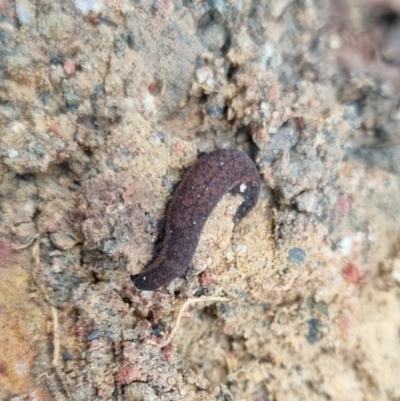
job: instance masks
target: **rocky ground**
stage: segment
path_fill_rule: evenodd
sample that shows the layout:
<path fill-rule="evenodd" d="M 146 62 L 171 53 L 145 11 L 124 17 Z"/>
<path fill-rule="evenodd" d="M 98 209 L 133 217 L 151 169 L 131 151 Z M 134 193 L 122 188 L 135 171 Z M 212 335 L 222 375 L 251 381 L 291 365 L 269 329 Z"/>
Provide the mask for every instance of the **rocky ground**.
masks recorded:
<path fill-rule="evenodd" d="M 400 2 L 396 0 L 325 1 L 289 0 L 137 0 L 90 0 L 56 1 L 0 0 L 0 399 L 10 401 L 57 400 L 198 401 L 375 400 L 400 400 L 400 121 Z M 221 148 L 239 148 L 254 158 L 263 184 L 258 206 L 237 225 L 231 220 L 242 198 L 227 193 L 208 220 L 191 267 L 185 276 L 156 292 L 141 292 L 134 287 L 129 276 L 140 272 L 152 258 L 162 232 L 166 205 L 185 170 L 194 163 L 199 153 Z"/>

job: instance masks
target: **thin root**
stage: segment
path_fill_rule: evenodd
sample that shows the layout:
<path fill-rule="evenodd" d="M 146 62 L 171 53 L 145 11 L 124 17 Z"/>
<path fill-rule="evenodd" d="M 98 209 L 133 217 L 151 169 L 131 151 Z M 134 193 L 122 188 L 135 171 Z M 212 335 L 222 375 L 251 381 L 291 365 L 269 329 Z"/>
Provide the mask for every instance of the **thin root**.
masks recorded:
<path fill-rule="evenodd" d="M 16 250 L 18 250 L 26 248 L 30 246 L 36 239 L 37 238 L 39 237 L 39 234 L 36 234 L 27 244 L 21 245 L 13 245 L 13 249 Z"/>
<path fill-rule="evenodd" d="M 164 342 L 158 345 L 161 348 L 163 348 L 169 344 L 172 340 L 179 327 L 181 320 L 184 315 L 186 309 L 189 305 L 202 302 L 225 302 L 229 301 L 229 299 L 225 297 L 221 297 L 207 296 L 209 297 L 195 298 L 191 298 L 186 301 L 182 306 L 178 314 L 176 322 L 172 330 Z"/>
<path fill-rule="evenodd" d="M 204 85 L 198 84 L 199 87 L 206 91 L 214 93 L 220 93 L 220 91 L 216 90 L 217 89 L 210 88 Z"/>
<path fill-rule="evenodd" d="M 50 304 L 50 302 L 44 287 L 43 285 L 40 285 L 41 289 L 50 308 L 52 314 L 53 326 L 53 358 L 52 363 L 55 368 L 58 364 L 60 351 L 60 345 L 59 324 L 58 313 L 56 308 Z"/>

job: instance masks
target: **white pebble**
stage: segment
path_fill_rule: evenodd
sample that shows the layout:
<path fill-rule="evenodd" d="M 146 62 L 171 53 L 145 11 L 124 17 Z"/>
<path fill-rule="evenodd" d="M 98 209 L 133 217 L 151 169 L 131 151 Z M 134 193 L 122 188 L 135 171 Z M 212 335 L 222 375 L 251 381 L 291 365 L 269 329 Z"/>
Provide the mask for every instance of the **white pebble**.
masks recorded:
<path fill-rule="evenodd" d="M 351 252 L 353 244 L 353 239 L 349 237 L 344 237 L 346 238 L 343 238 L 340 244 L 340 248 L 343 254 L 347 255 Z"/>

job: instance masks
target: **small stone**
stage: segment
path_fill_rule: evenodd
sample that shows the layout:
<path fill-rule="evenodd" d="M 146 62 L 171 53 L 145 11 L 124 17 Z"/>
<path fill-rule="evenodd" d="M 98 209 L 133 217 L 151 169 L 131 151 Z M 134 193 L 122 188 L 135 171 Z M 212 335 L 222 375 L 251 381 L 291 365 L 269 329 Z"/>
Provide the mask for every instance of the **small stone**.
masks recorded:
<path fill-rule="evenodd" d="M 201 287 L 205 287 L 209 286 L 212 282 L 212 277 L 209 271 L 206 270 L 199 274 L 198 279 L 199 283 Z"/>
<path fill-rule="evenodd" d="M 289 261 L 297 264 L 301 264 L 304 263 L 306 256 L 306 252 L 300 248 L 292 248 L 291 250 L 290 248 L 288 255 L 288 259 Z"/>
<path fill-rule="evenodd" d="M 73 360 L 73 358 L 71 354 L 67 351 L 63 351 L 65 352 L 62 352 L 62 357 L 64 361 L 69 361 Z"/>
<path fill-rule="evenodd" d="M 227 42 L 228 34 L 227 30 L 224 25 L 214 22 L 210 22 L 200 29 L 199 34 L 204 44 L 206 45 L 210 52 L 217 52 L 221 50 Z"/>
<path fill-rule="evenodd" d="M 333 50 L 337 50 L 341 48 L 342 44 L 342 40 L 340 36 L 336 34 L 332 34 L 329 39 L 328 44 L 329 42 L 329 47 Z"/>
<path fill-rule="evenodd" d="M 157 147 L 161 146 L 164 142 L 165 138 L 165 134 L 163 132 L 159 131 L 158 133 L 149 137 L 148 142 L 152 145 Z"/>
<path fill-rule="evenodd" d="M 32 222 L 28 223 L 22 223 L 12 229 L 17 238 L 20 242 L 25 244 L 32 240 L 36 235 L 37 234 L 35 224 Z"/>
<path fill-rule="evenodd" d="M 86 341 L 92 341 L 100 338 L 101 336 L 101 334 L 99 330 L 95 330 L 93 331 L 87 335 L 86 339 L 88 340 Z"/>
<path fill-rule="evenodd" d="M 101 147 L 104 143 L 104 139 L 102 135 L 87 127 L 81 127 L 83 126 L 79 127 L 78 128 L 76 135 L 76 141 L 81 145 L 89 149 L 95 149 Z"/>
<path fill-rule="evenodd" d="M 315 213 L 318 211 L 317 208 L 317 200 L 315 196 L 310 192 L 305 192 L 296 197 L 296 203 L 297 209 L 301 212 L 305 212 L 311 214 L 311 213 Z"/>
<path fill-rule="evenodd" d="M 377 234 L 373 232 L 371 232 L 370 234 L 369 232 L 367 239 L 368 237 L 368 241 L 372 243 L 376 243 L 378 238 L 377 239 Z"/>
<path fill-rule="evenodd" d="M 224 111 L 224 107 L 219 105 L 209 105 L 206 110 L 207 114 L 212 118 L 219 118 L 223 116 Z"/>
<path fill-rule="evenodd" d="M 65 106 L 67 111 L 73 112 L 77 110 L 78 109 L 81 102 L 81 99 L 78 94 L 77 94 L 72 90 L 65 90 L 63 93 L 63 97 L 65 101 Z"/>
<path fill-rule="evenodd" d="M 317 342 L 321 339 L 319 327 L 320 324 L 318 319 L 310 319 L 308 322 L 309 328 L 309 332 L 306 338 L 307 338 L 307 341 L 311 344 L 313 344 Z"/>
<path fill-rule="evenodd" d="M 129 401 L 159 401 L 159 397 L 158 397 L 153 389 L 148 385 L 144 383 L 132 383 L 125 388 L 126 400 Z"/>
<path fill-rule="evenodd" d="M 340 243 L 340 249 L 343 254 L 346 255 L 350 254 L 351 251 L 353 246 L 353 239 L 350 237 L 346 237 L 342 239 Z"/>
<path fill-rule="evenodd" d="M 52 259 L 52 268 L 53 272 L 58 273 L 60 273 L 63 269 L 62 270 L 63 265 L 62 260 L 60 258 L 56 258 L 56 257 Z"/>
<path fill-rule="evenodd" d="M 71 75 L 75 74 L 76 70 L 76 68 L 75 63 L 71 60 L 65 60 L 63 63 L 63 67 L 66 74 Z"/>
<path fill-rule="evenodd" d="M 50 239 L 54 246 L 61 250 L 66 250 L 71 249 L 77 242 L 77 240 L 73 235 L 69 234 L 65 234 L 56 232 L 50 234 Z"/>
<path fill-rule="evenodd" d="M 200 84 L 204 84 L 208 81 L 213 79 L 213 73 L 212 69 L 208 66 L 203 66 L 205 67 L 198 68 L 195 73 L 197 81 Z"/>
<path fill-rule="evenodd" d="M 31 23 L 34 19 L 34 14 L 35 12 L 33 3 L 29 1 L 25 0 L 17 0 L 15 6 L 16 15 L 19 21 L 22 25 L 27 25 Z"/>

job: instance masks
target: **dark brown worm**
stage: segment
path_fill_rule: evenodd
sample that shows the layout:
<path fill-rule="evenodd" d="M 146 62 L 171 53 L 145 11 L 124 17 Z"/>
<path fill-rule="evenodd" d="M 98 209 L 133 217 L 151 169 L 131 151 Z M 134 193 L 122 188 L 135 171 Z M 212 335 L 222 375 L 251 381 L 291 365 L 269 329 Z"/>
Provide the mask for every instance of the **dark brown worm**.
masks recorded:
<path fill-rule="evenodd" d="M 224 194 L 232 189 L 235 194 L 239 192 L 241 184 L 245 184 L 243 203 L 239 207 L 234 217 L 235 223 L 243 218 L 257 203 L 260 189 L 260 181 L 258 172 L 253 162 L 246 154 L 239 150 L 218 150 L 209 153 L 200 158 L 189 170 L 185 175 L 174 194 L 166 213 L 166 224 L 162 250 L 159 256 L 139 274 L 131 276 L 132 281 L 138 289 L 152 291 L 169 283 L 174 279 L 183 275 L 189 266 L 196 250 L 204 224 L 215 207 Z"/>

